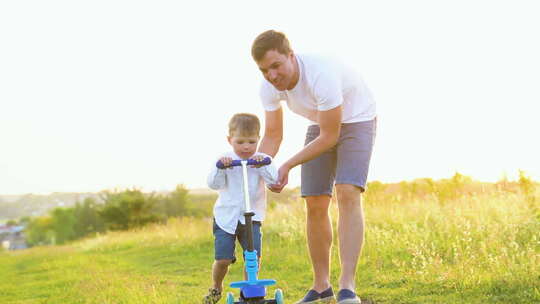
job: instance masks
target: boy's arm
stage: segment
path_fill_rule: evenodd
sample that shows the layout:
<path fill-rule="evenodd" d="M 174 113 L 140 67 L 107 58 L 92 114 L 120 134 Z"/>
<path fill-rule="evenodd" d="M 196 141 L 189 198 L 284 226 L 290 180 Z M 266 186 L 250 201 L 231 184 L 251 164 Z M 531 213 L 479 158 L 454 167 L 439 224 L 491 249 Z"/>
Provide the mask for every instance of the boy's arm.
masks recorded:
<path fill-rule="evenodd" d="M 227 183 L 225 169 L 219 169 L 214 165 L 209 175 L 208 176 L 207 181 L 208 187 L 214 190 L 217 190 L 225 188 Z"/>

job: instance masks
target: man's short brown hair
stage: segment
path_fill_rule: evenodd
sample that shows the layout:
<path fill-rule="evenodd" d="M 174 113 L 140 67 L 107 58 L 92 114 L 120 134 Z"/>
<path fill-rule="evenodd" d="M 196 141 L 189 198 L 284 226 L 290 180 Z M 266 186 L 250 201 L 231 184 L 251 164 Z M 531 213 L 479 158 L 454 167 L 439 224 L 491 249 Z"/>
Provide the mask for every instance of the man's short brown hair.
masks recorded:
<path fill-rule="evenodd" d="M 284 33 L 273 30 L 269 30 L 260 34 L 253 42 L 251 51 L 253 59 L 257 62 L 261 60 L 265 55 L 267 51 L 271 50 L 275 50 L 284 55 L 288 55 L 292 51 L 290 45 L 289 41 Z"/>
<path fill-rule="evenodd" d="M 260 128 L 260 122 L 257 116 L 253 114 L 247 113 L 239 113 L 234 115 L 231 119 L 229 123 L 229 136 L 235 136 L 233 135 L 242 136 L 259 136 Z"/>

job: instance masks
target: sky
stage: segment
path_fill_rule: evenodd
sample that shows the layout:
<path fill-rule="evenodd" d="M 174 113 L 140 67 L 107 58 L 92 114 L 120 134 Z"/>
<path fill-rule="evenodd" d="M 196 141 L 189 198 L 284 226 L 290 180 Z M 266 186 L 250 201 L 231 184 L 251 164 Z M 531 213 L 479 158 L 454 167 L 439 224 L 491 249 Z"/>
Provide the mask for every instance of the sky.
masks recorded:
<path fill-rule="evenodd" d="M 179 184 L 192 188 L 206 188 L 206 177 L 216 158 L 230 148 L 226 140 L 228 119 L 236 112 L 249 112 L 265 118 L 258 94 L 262 77 L 250 55 L 251 43 L 259 33 L 272 28 L 286 33 L 295 52 L 338 56 L 359 71 L 374 95 L 378 109 L 378 131 L 368 179 L 392 182 L 424 177 L 447 178 L 458 172 L 483 181 L 496 181 L 505 176 L 513 180 L 520 169 L 536 180 L 540 180 L 538 105 L 540 101 L 540 19 L 537 1 L 274 1 L 261 3 L 256 1 L 52 1 L 0 1 L 0 194 L 68 192 L 95 192 L 107 189 L 136 187 L 145 191 L 169 191 Z M 274 163 L 279 164 L 302 148 L 307 122 L 285 108 L 285 137 Z M 296 168 L 290 172 L 290 186 L 299 186 L 300 170 Z"/>

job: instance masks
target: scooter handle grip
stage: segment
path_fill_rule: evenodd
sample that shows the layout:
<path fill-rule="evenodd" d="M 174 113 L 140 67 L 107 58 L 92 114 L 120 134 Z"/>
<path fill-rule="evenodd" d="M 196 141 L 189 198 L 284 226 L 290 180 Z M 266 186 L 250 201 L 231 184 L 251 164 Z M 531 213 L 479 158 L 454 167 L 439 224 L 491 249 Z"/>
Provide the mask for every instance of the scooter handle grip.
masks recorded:
<path fill-rule="evenodd" d="M 248 159 L 247 164 L 247 165 L 254 166 L 258 166 L 269 165 L 271 162 L 271 158 L 269 157 L 265 157 L 263 160 L 259 161 L 257 161 L 253 159 Z M 233 160 L 230 166 L 232 167 L 235 166 L 241 166 L 241 160 Z M 224 169 L 226 168 L 220 159 L 216 164 L 216 167 L 220 169 Z"/>

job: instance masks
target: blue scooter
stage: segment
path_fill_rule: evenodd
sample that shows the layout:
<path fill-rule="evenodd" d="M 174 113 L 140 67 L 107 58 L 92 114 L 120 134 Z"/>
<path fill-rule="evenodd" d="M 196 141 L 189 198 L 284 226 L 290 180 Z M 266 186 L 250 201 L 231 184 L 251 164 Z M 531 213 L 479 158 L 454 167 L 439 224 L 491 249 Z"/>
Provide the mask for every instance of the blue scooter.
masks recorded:
<path fill-rule="evenodd" d="M 271 163 L 271 159 L 267 157 L 260 162 L 251 159 L 247 160 L 233 160 L 231 166 L 242 166 L 243 185 L 243 189 L 245 201 L 245 219 L 248 244 L 247 248 L 244 253 L 245 261 L 245 268 L 248 280 L 230 283 L 230 288 L 240 288 L 241 291 L 239 301 L 235 301 L 233 293 L 229 292 L 227 295 L 226 304 L 283 304 L 283 292 L 279 289 L 275 289 L 275 298 L 266 300 L 266 286 L 274 285 L 277 281 L 270 279 L 259 280 L 257 277 L 258 267 L 257 252 L 254 248 L 253 239 L 252 218 L 255 214 L 251 209 L 248 189 L 247 166 L 256 165 L 267 165 Z M 221 169 L 226 167 L 219 160 L 216 166 Z"/>

